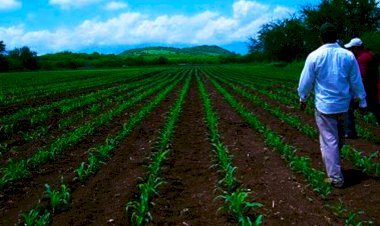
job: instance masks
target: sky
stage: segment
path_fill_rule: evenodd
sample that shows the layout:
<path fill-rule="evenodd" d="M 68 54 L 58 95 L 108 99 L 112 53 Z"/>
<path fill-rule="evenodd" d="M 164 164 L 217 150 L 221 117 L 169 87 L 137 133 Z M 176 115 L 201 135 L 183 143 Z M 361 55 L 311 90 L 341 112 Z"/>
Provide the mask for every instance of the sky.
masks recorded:
<path fill-rule="evenodd" d="M 0 0 L 0 38 L 9 50 L 26 46 L 37 52 L 38 55 L 65 51 L 80 52 L 93 52 L 101 50 L 110 52 L 142 45 L 186 46 L 205 45 L 236 46 L 240 43 L 248 43 L 248 38 L 255 36 L 263 24 L 279 19 L 286 18 L 298 12 L 301 7 L 308 4 L 316 5 L 321 1 L 315 0 L 214 0 L 77 0 Z"/>

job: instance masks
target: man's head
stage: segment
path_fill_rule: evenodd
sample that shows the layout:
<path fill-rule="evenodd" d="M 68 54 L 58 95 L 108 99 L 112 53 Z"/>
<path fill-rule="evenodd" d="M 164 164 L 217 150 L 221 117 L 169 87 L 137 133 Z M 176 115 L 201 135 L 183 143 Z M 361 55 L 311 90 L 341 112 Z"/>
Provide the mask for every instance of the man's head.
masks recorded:
<path fill-rule="evenodd" d="M 361 39 L 359 38 L 352 38 L 350 42 L 344 45 L 344 47 L 350 50 L 355 53 L 361 49 L 363 48 L 363 43 Z"/>
<path fill-rule="evenodd" d="M 323 43 L 335 43 L 337 39 L 337 32 L 335 27 L 333 24 L 326 22 L 328 23 L 324 23 L 320 28 L 320 36 Z"/>

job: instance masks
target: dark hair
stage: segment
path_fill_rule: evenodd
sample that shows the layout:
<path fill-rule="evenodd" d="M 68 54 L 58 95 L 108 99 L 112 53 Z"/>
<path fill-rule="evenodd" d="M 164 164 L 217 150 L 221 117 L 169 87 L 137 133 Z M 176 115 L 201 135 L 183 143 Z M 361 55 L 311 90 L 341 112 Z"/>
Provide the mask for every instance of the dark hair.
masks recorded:
<path fill-rule="evenodd" d="M 333 24 L 326 22 L 328 23 L 323 24 L 320 29 L 320 34 L 321 38 L 324 43 L 335 43 L 337 40 L 337 32 L 335 26 Z"/>

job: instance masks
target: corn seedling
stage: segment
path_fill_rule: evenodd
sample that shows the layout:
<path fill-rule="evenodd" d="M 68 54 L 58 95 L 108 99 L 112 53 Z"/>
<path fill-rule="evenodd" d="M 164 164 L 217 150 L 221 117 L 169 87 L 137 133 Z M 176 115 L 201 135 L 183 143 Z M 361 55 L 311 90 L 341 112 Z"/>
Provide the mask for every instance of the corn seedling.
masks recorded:
<path fill-rule="evenodd" d="M 49 198 L 51 207 L 53 213 L 56 213 L 65 209 L 69 206 L 71 199 L 70 191 L 66 184 L 62 184 L 61 186 L 61 190 L 59 191 L 52 190 L 50 186 L 47 184 L 45 184 L 45 190 L 44 194 Z"/>
<path fill-rule="evenodd" d="M 3 185 L 3 186 L 11 182 L 22 179 L 28 178 L 29 176 L 30 175 L 28 170 L 27 167 L 26 161 L 22 160 L 18 162 L 17 162 L 12 159 L 10 160 L 9 160 L 5 168 L 1 170 L 3 171 L 2 181 Z"/>
<path fill-rule="evenodd" d="M 46 210 L 42 211 L 41 209 L 37 207 L 30 210 L 29 212 L 22 214 L 23 224 L 23 225 L 28 226 L 43 226 L 50 225 L 51 223 L 52 217 L 50 213 Z"/>
<path fill-rule="evenodd" d="M 9 151 L 8 150 L 9 148 L 7 143 L 0 143 L 0 156 L 5 153 Z"/>
<path fill-rule="evenodd" d="M 239 190 L 239 189 L 231 193 L 226 193 L 222 195 L 217 197 L 218 198 L 223 198 L 225 202 L 228 204 L 223 207 L 234 216 L 236 217 L 240 225 L 245 226 L 252 225 L 252 223 L 251 219 L 247 216 L 246 216 L 248 211 L 252 209 L 254 210 L 260 207 L 262 207 L 262 204 L 257 202 L 247 202 L 246 199 L 248 197 L 248 193 L 244 191 Z M 254 226 L 255 225 L 260 225 L 262 220 L 262 215 L 260 215 L 256 218 Z"/>

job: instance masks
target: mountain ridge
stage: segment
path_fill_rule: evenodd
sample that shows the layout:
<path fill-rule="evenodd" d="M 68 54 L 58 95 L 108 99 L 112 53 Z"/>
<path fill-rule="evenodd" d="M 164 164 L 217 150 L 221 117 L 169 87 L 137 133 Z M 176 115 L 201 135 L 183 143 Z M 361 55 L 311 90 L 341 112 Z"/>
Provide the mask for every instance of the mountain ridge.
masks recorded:
<path fill-rule="evenodd" d="M 158 55 L 156 56 L 169 55 L 193 55 L 220 56 L 224 56 L 235 55 L 235 53 L 216 45 L 201 45 L 197 46 L 180 48 L 174 47 L 154 46 L 138 48 L 129 49 L 122 52 L 118 55 L 125 56 L 151 56 Z"/>

